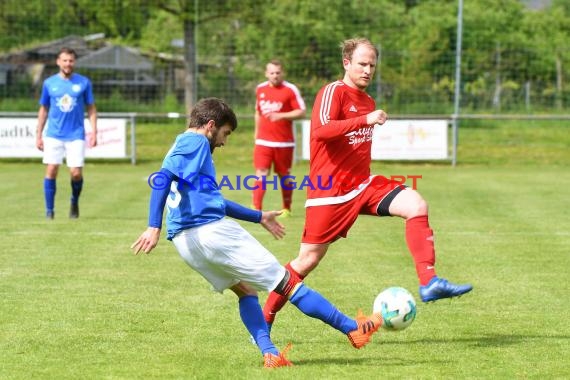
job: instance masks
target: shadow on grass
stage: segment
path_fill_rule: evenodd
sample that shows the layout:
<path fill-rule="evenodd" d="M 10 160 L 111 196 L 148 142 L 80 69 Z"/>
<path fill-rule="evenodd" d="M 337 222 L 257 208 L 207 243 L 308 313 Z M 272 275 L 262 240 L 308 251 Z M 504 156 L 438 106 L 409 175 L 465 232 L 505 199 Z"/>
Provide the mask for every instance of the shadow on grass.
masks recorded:
<path fill-rule="evenodd" d="M 393 342 L 381 342 L 385 345 L 399 345 L 422 344 L 455 344 L 453 343 L 470 344 L 476 347 L 498 347 L 514 345 L 522 343 L 526 343 L 532 340 L 550 340 L 554 339 L 559 340 L 569 340 L 570 336 L 564 335 L 543 336 L 543 335 L 498 334 L 496 335 L 489 335 L 469 337 L 462 338 L 442 339 L 435 338 L 431 339 L 424 339 Z"/>
<path fill-rule="evenodd" d="M 370 355 L 363 357 L 349 359 L 345 358 L 329 358 L 307 359 L 294 359 L 293 362 L 295 366 L 312 366 L 321 367 L 324 365 L 345 365 L 349 364 L 352 365 L 378 367 L 380 360 L 383 367 L 384 366 L 405 366 L 409 365 L 414 367 L 423 364 L 428 365 L 432 365 L 436 363 L 443 364 L 449 363 L 445 360 L 436 360 L 432 359 L 423 361 L 415 359 L 411 361 L 407 358 L 402 358 L 400 359 L 395 357 L 385 358 L 384 357 L 380 358 L 376 355 Z"/>
<path fill-rule="evenodd" d="M 459 338 L 440 339 L 436 338 L 389 342 L 383 341 L 370 344 L 380 344 L 385 346 L 394 345 L 410 346 L 410 345 L 461 344 L 484 348 L 492 348 L 510 346 L 514 346 L 527 343 L 534 340 L 538 341 L 547 340 L 569 340 L 570 336 L 566 335 L 555 335 L 551 336 L 535 335 L 518 335 L 498 334 L 496 335 L 488 335 Z M 321 366 L 324 364 L 350 365 L 371 366 L 377 366 L 380 359 L 383 365 L 402 366 L 411 365 L 432 364 L 437 363 L 446 364 L 448 361 L 444 359 L 440 360 L 435 360 L 431 357 L 429 360 L 421 361 L 414 359 L 413 363 L 407 358 L 399 358 L 392 356 L 388 358 L 384 357 L 380 358 L 376 354 L 352 358 L 345 357 L 337 358 L 332 357 L 326 358 L 304 359 L 296 358 L 294 362 L 296 366 Z M 295 345 L 303 345 L 303 343 L 298 343 Z M 311 344 L 316 343 L 313 340 Z"/>

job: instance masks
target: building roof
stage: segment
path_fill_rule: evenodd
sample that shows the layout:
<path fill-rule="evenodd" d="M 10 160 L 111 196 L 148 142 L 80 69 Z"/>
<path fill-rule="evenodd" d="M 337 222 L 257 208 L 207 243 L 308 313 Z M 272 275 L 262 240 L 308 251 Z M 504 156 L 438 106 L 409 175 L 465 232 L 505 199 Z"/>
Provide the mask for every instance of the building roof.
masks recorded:
<path fill-rule="evenodd" d="M 77 59 L 76 64 L 76 68 L 97 69 L 128 70 L 152 70 L 153 66 L 152 62 L 141 55 L 134 49 L 114 45 L 110 45 L 90 53 Z"/>
<path fill-rule="evenodd" d="M 16 51 L 0 55 L 0 61 L 7 63 L 14 64 L 53 63 L 55 62 L 55 58 L 62 47 L 68 47 L 74 49 L 78 57 L 88 54 L 90 51 L 84 38 L 79 36 L 71 35 L 66 37 L 48 42 L 31 48 Z"/>
<path fill-rule="evenodd" d="M 60 39 L 56 40 L 50 42 L 33 48 L 28 50 L 27 53 L 39 57 L 49 57 L 49 59 L 53 59 L 53 57 L 56 57 L 62 47 L 67 47 L 73 49 L 76 53 L 78 57 L 86 55 L 90 51 L 84 38 L 75 35 L 71 35 Z"/>

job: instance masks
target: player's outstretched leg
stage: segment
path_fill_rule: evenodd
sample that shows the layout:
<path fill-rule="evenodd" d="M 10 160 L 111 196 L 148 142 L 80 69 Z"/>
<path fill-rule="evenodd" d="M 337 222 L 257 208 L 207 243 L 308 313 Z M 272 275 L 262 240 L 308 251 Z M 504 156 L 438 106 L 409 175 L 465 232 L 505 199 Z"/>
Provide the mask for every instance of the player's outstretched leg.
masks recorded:
<path fill-rule="evenodd" d="M 290 297 L 290 302 L 305 314 L 312 317 L 320 320 L 341 332 L 347 335 L 350 342 L 355 348 L 359 349 L 369 343 L 372 336 L 382 324 L 382 318 L 380 313 L 375 313 L 370 316 L 365 316 L 360 311 L 355 321 L 341 312 L 325 298 L 320 294 L 300 282 Z"/>
<path fill-rule="evenodd" d="M 420 297 L 423 302 L 428 302 L 435 301 L 440 299 L 457 297 L 470 292 L 473 288 L 471 284 L 454 284 L 443 278 L 436 277 L 435 275 L 427 285 L 419 287 L 419 291 Z"/>
<path fill-rule="evenodd" d="M 469 284 L 454 284 L 442 278 L 437 277 L 435 270 L 435 252 L 433 230 L 429 227 L 428 215 L 421 215 L 406 220 L 406 241 L 409 249 L 414 259 L 420 284 L 419 291 L 420 298 L 424 302 L 430 302 L 445 298 L 451 298 L 460 296 L 471 291 L 473 287 Z"/>

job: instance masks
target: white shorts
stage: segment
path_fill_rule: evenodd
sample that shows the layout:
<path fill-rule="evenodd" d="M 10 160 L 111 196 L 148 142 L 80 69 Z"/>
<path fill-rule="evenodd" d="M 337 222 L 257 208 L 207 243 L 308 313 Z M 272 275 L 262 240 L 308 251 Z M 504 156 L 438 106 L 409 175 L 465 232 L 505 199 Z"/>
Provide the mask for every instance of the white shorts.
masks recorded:
<path fill-rule="evenodd" d="M 85 140 L 64 141 L 49 137 L 43 137 L 44 146 L 43 163 L 46 164 L 55 164 L 59 165 L 62 164 L 64 155 L 66 159 L 66 163 L 69 168 L 84 167 L 85 145 Z"/>
<path fill-rule="evenodd" d="M 214 290 L 220 293 L 242 281 L 261 291 L 271 291 L 278 285 L 285 275 L 286 270 L 270 252 L 264 247 L 237 222 L 230 219 L 225 218 L 218 221 L 201 226 L 185 230 L 175 236 L 172 240 L 178 251 L 187 264 L 199 273 L 213 286 Z"/>

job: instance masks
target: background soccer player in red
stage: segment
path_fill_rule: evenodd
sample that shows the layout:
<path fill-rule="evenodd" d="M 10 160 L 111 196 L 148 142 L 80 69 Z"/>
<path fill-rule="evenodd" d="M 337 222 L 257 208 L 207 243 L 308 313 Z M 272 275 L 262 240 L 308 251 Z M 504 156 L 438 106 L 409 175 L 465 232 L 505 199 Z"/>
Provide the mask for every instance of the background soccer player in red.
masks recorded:
<path fill-rule="evenodd" d="M 289 175 L 293 162 L 295 139 L 292 120 L 303 118 L 305 114 L 305 104 L 299 90 L 295 85 L 284 80 L 283 65 L 277 60 L 273 60 L 266 64 L 265 75 L 268 81 L 258 84 L 256 91 L 255 133 L 254 161 L 257 179 L 253 193 L 253 209 L 262 210 L 262 204 L 266 189 L 262 177 L 269 176 L 272 165 L 279 178 Z M 285 186 L 281 186 L 283 202 L 282 206 L 283 216 L 289 216 L 291 208 L 293 190 L 288 181 L 284 179 Z"/>
<path fill-rule="evenodd" d="M 378 50 L 369 40 L 361 38 L 345 40 L 342 45 L 342 61 L 345 72 L 343 79 L 327 84 L 318 93 L 312 110 L 310 144 L 310 179 L 313 184 L 331 179 L 326 185 L 307 189 L 305 225 L 298 257 L 287 264 L 287 268 L 303 278 L 311 272 L 325 255 L 331 243 L 346 235 L 360 214 L 378 216 L 397 216 L 405 220 L 405 233 L 407 245 L 414 260 L 420 286 L 419 293 L 423 302 L 460 296 L 472 290 L 472 286 L 454 284 L 435 275 L 435 256 L 433 232 L 428 221 L 428 204 L 417 191 L 381 176 L 370 174 L 372 134 L 375 125 L 383 125 L 387 119 L 387 112 L 376 108 L 375 101 L 365 91 L 372 80 L 378 57 Z M 272 291 L 264 307 L 264 316 L 269 324 L 273 323 L 276 314 L 287 300 Z"/>

